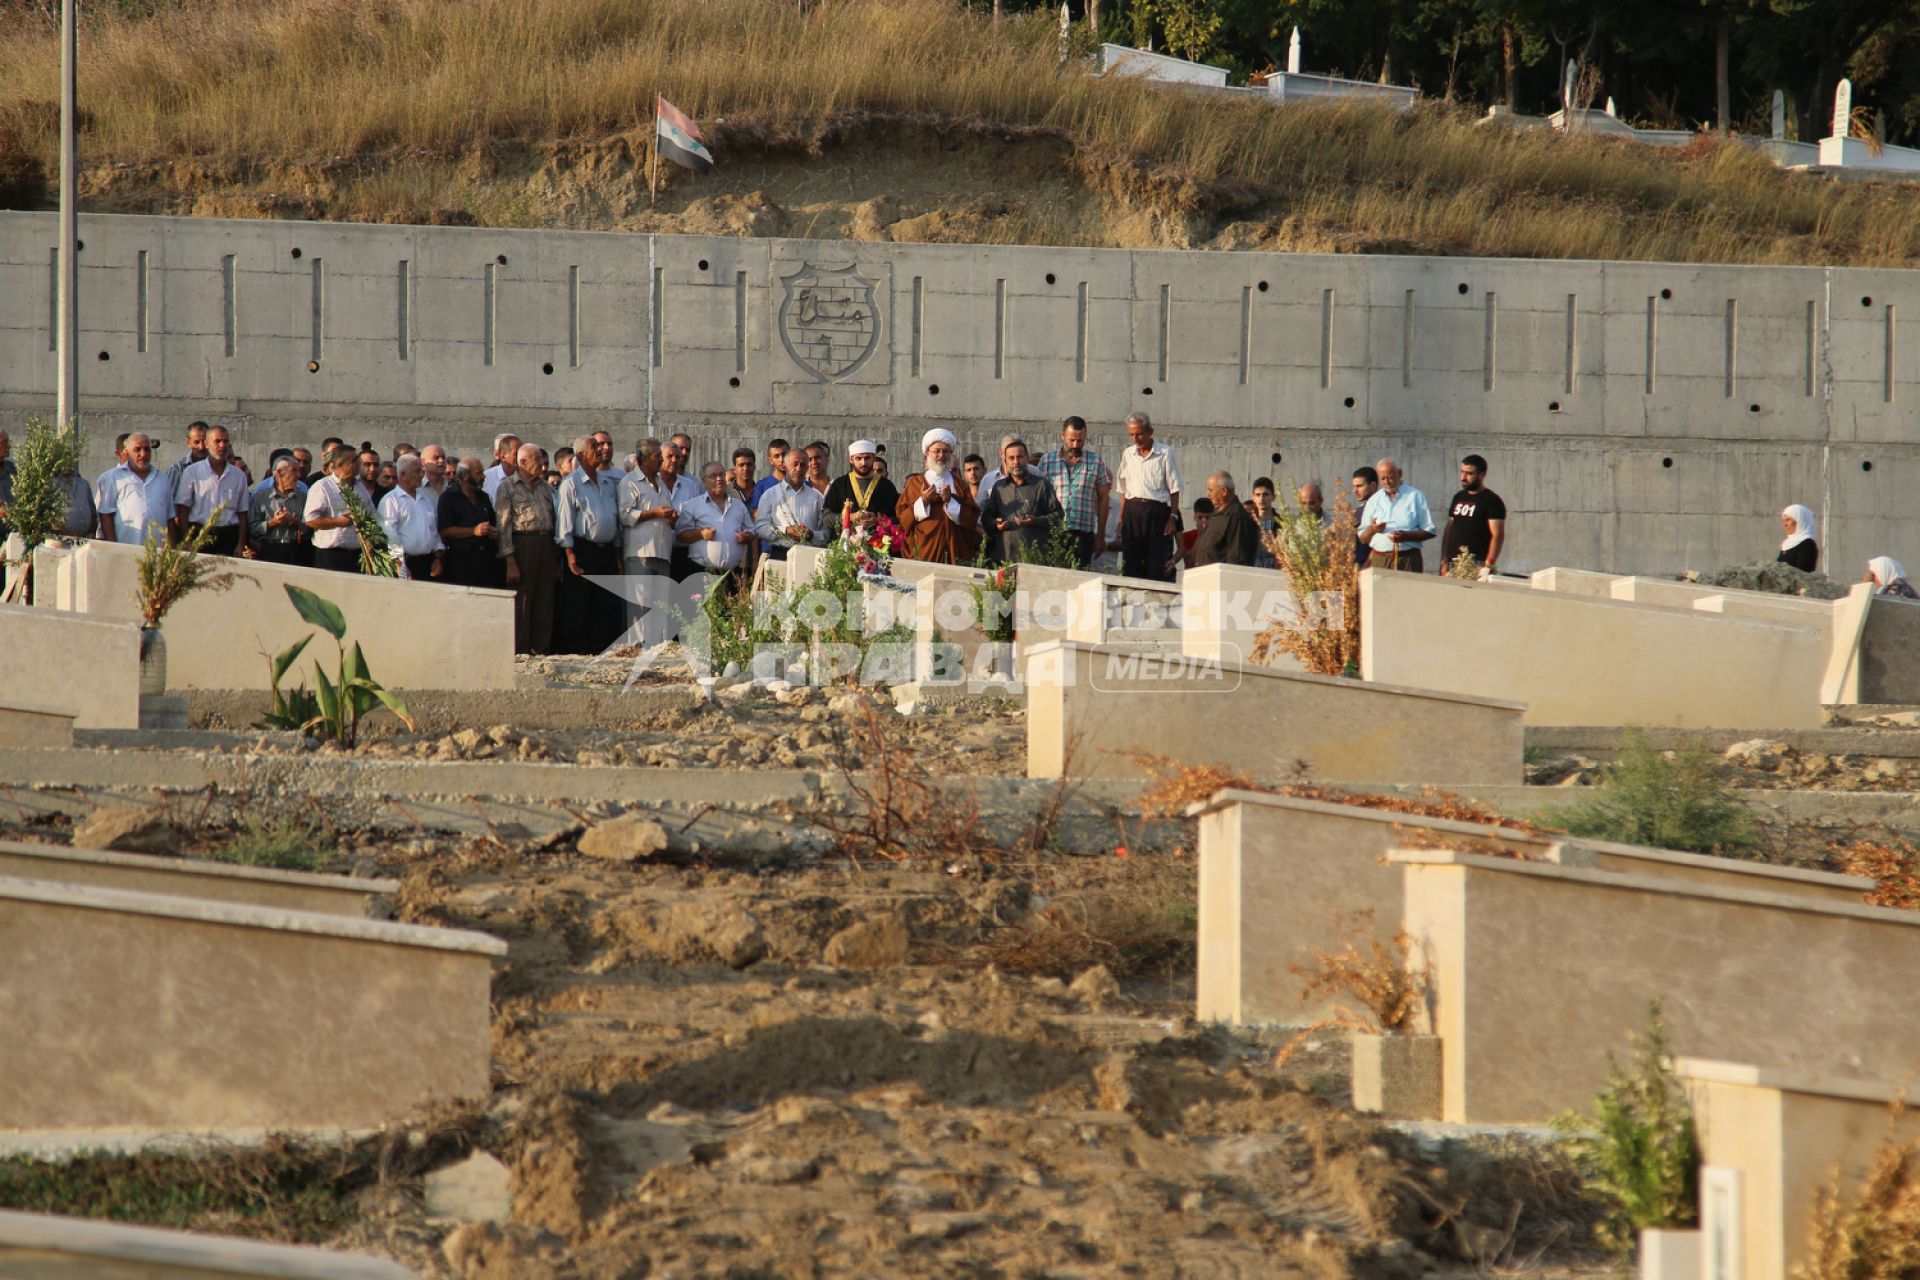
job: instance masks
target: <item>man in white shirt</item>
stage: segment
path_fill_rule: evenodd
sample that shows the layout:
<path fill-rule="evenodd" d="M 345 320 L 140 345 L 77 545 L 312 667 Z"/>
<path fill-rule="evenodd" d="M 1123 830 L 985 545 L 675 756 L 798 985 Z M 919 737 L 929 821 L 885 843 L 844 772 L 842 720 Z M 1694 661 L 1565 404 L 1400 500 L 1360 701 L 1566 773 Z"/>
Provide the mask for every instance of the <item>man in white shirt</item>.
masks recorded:
<path fill-rule="evenodd" d="M 504 433 L 496 436 L 493 449 L 494 465 L 488 467 L 483 474 L 482 487 L 489 501 L 494 499 L 501 483 L 516 472 L 517 467 L 516 458 L 521 442 L 520 438 L 510 433 Z M 444 449 L 441 453 L 442 467 L 445 462 Z M 428 446 L 432 449 L 438 446 Z"/>
<path fill-rule="evenodd" d="M 406 454 L 395 463 L 396 485 L 380 502 L 378 515 L 391 549 L 403 558 L 408 577 L 417 580 L 437 578 L 442 574 L 445 547 L 438 530 L 438 496 L 422 487 L 423 465 L 419 455 Z"/>
<path fill-rule="evenodd" d="M 231 463 L 231 442 L 225 427 L 214 425 L 204 433 L 206 458 L 188 465 L 180 475 L 174 495 L 176 514 L 184 530 L 196 531 L 212 523 L 215 527 L 205 549 L 214 555 L 235 556 L 246 544 L 252 486 L 243 472 Z"/>
<path fill-rule="evenodd" d="M 1126 576 L 1157 581 L 1172 581 L 1173 546 L 1178 527 L 1181 481 L 1171 448 L 1155 442 L 1150 418 L 1143 412 L 1135 412 L 1126 420 L 1131 446 L 1121 452 L 1113 491 L 1120 499 L 1120 532 L 1122 571 Z"/>
<path fill-rule="evenodd" d="M 619 481 L 618 513 L 624 540 L 625 572 L 633 583 L 628 603 L 630 628 L 639 627 L 642 647 L 652 647 L 667 639 L 665 607 L 671 595 L 670 572 L 678 504 L 674 496 L 672 479 L 663 468 L 665 446 L 651 437 L 640 442 L 636 451 L 636 467 Z"/>
<path fill-rule="evenodd" d="M 188 426 L 186 433 L 186 452 L 165 469 L 176 504 L 182 491 L 182 477 L 186 468 L 205 459 L 207 455 L 206 438 L 210 427 L 206 422 L 197 420 Z M 177 521 L 172 527 L 176 536 L 185 530 Z M 152 442 L 157 450 L 158 442 Z"/>
<path fill-rule="evenodd" d="M 768 555 L 773 560 L 785 560 L 790 549 L 797 545 L 825 545 L 828 539 L 822 524 L 823 495 L 806 483 L 807 455 L 803 449 L 791 449 L 782 460 L 782 480 L 763 494 L 755 514 L 755 528 L 769 548 Z"/>
<path fill-rule="evenodd" d="M 707 576 L 707 592 L 739 585 L 741 571 L 755 533 L 744 503 L 731 491 L 725 466 L 717 461 L 706 464 L 702 471 L 703 495 L 685 505 L 678 516 L 677 537 L 680 543 L 687 546 L 694 565 Z"/>
<path fill-rule="evenodd" d="M 323 460 L 324 474 L 309 487 L 304 510 L 306 527 L 312 532 L 313 567 L 335 571 L 357 573 L 361 571 L 361 545 L 344 495 L 357 484 L 357 453 L 344 445 L 336 445 Z"/>
<path fill-rule="evenodd" d="M 1368 499 L 1358 518 L 1358 537 L 1369 545 L 1370 553 L 1367 562 L 1368 569 L 1394 569 L 1419 573 L 1424 571 L 1423 554 L 1419 544 L 1434 537 L 1437 531 L 1425 497 L 1420 490 L 1402 483 L 1403 474 L 1396 460 L 1382 457 L 1375 465 L 1380 487 Z"/>
<path fill-rule="evenodd" d="M 101 539 L 132 545 L 143 545 L 150 531 L 165 540 L 174 511 L 171 484 L 165 472 L 151 466 L 152 441 L 143 433 L 129 435 L 125 448 L 126 462 L 103 475 L 98 484 Z"/>

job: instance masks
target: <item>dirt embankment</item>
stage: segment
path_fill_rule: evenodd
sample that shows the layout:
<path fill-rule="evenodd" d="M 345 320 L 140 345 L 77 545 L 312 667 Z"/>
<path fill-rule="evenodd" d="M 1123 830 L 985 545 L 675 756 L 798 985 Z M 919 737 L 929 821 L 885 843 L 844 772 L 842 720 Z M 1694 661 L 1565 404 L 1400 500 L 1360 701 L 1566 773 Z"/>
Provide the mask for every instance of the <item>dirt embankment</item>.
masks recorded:
<path fill-rule="evenodd" d="M 1263 249 L 1322 252 L 1414 249 L 1302 223 L 1276 195 L 1167 177 L 1128 160 L 1090 155 L 1054 133 L 873 120 L 807 138 L 714 127 L 724 162 L 699 180 L 669 166 L 663 170 L 657 204 L 649 201 L 646 140 L 625 133 L 588 141 L 491 143 L 456 154 L 382 153 L 260 166 L 206 159 L 98 165 L 83 171 L 82 208 L 98 212 L 441 225 L 479 225 L 889 242 L 1074 244 L 1113 247 Z M 47 207 L 51 197 L 44 181 L 21 181 L 11 201 L 25 207 Z"/>

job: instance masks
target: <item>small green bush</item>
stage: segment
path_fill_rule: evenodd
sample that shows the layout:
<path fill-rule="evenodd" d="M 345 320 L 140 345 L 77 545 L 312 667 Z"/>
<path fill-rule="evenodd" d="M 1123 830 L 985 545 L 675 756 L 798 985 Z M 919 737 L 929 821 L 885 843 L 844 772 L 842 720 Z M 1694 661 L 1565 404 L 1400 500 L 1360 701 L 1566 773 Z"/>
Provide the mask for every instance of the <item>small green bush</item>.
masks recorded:
<path fill-rule="evenodd" d="M 1610 1213 L 1595 1230 L 1602 1242 L 1623 1258 L 1633 1254 L 1641 1228 L 1684 1227 L 1697 1218 L 1697 1181 L 1700 1156 L 1691 1110 L 1681 1086 L 1673 1075 L 1658 1002 L 1649 1005 L 1647 1032 L 1635 1037 L 1636 1057 L 1624 1068 L 1615 1060 L 1590 1115 L 1571 1113 L 1558 1118 L 1555 1125 L 1572 1134 L 1568 1150 L 1588 1189 L 1610 1203 Z"/>
<path fill-rule="evenodd" d="M 1620 759 L 1603 769 L 1594 796 L 1542 816 L 1575 836 L 1685 851 L 1710 852 L 1741 848 L 1754 843 L 1754 819 L 1739 799 L 1716 757 L 1696 742 L 1668 755 L 1651 747 L 1640 734 L 1629 735 Z"/>
<path fill-rule="evenodd" d="M 340 852 L 331 834 L 309 819 L 280 816 L 264 821 L 249 816 L 241 829 L 230 842 L 211 855 L 220 860 L 247 866 L 310 872 L 325 871 L 339 860 Z"/>

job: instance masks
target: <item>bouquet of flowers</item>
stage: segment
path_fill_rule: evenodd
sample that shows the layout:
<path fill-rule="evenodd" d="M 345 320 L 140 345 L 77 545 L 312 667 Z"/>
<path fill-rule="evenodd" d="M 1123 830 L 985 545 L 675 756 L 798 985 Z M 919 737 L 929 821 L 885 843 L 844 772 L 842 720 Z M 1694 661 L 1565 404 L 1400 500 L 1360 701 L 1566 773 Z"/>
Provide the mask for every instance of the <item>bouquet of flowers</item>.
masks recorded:
<path fill-rule="evenodd" d="M 904 545 L 905 533 L 896 521 L 885 515 L 880 515 L 866 533 L 865 539 L 859 550 L 859 563 L 861 571 L 885 576 L 889 574 L 892 553 Z"/>
<path fill-rule="evenodd" d="M 401 577 L 401 567 L 391 549 L 384 529 L 374 511 L 349 487 L 341 491 L 361 547 L 362 572 L 368 576 Z"/>

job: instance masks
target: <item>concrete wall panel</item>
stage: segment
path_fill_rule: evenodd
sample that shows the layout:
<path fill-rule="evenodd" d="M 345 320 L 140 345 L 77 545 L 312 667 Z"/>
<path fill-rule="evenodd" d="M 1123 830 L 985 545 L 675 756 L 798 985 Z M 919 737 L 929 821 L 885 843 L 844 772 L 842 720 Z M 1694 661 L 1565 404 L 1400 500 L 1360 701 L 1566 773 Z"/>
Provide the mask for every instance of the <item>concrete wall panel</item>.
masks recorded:
<path fill-rule="evenodd" d="M 0 605 L 0 705 L 15 701 L 34 707 L 46 696 L 52 672 L 71 673 L 60 685 L 58 698 L 75 713 L 75 728 L 128 729 L 139 728 L 139 639 L 137 621 L 84 617 L 20 605 Z"/>
<path fill-rule="evenodd" d="M 1077 412 L 1094 424 L 1095 446 L 1115 454 L 1126 412 L 1146 408 L 1194 474 L 1215 468 L 1341 483 L 1356 464 L 1392 452 L 1438 505 L 1451 492 L 1453 464 L 1464 451 L 1485 453 L 1512 514 L 1508 563 L 1664 573 L 1771 556 L 1777 510 L 1798 500 L 1819 510 L 1830 564 L 1851 567 L 1878 553 L 1920 559 L 1920 517 L 1901 498 L 1920 484 L 1920 447 L 1902 414 L 1920 390 L 1920 347 L 1900 333 L 1920 315 L 1920 279 L 1901 271 L 895 244 L 101 216 L 83 218 L 82 395 L 93 431 L 87 470 L 97 475 L 116 431 L 157 428 L 168 441 L 193 416 L 242 424 L 248 455 L 326 434 L 325 419 L 352 417 L 355 438 L 436 440 L 472 453 L 503 428 L 548 424 L 549 446 L 587 426 L 618 426 L 624 435 L 703 427 L 718 458 L 733 444 L 801 431 L 840 446 L 862 436 L 911 442 L 927 421 L 953 422 L 971 442 L 1018 430 L 1050 438 L 1060 417 Z M 50 214 L 0 214 L 0 422 L 49 409 L 56 370 L 48 346 Z M 878 339 L 859 369 L 821 381 L 790 356 L 779 321 L 784 277 L 803 265 L 854 267 L 877 284 Z M 315 260 L 324 278 L 321 370 L 312 374 Z M 147 254 L 146 351 L 140 351 L 140 253 Z M 655 334 L 653 272 L 662 284 Z"/>

